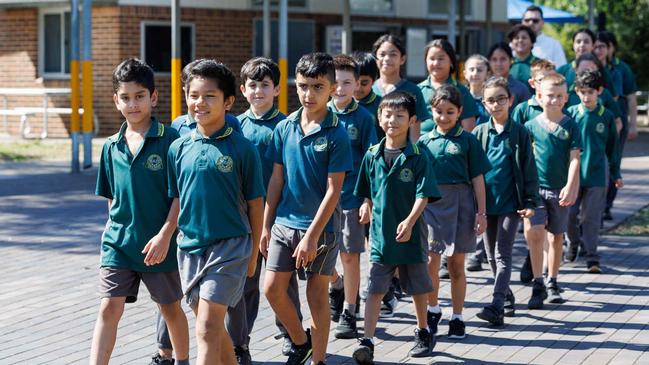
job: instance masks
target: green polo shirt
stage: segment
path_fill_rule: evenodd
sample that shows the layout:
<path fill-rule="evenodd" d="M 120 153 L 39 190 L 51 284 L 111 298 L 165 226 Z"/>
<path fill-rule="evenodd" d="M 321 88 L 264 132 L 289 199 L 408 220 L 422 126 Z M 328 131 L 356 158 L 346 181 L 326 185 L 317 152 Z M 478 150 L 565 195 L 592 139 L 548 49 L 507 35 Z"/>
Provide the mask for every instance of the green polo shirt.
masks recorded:
<path fill-rule="evenodd" d="M 175 235 L 171 240 L 168 253 L 164 262 L 148 267 L 144 263 L 145 254 L 141 252 L 150 239 L 159 233 L 167 218 L 172 201 L 168 196 L 167 167 L 166 157 L 170 146 L 178 136 L 178 132 L 152 119 L 151 126 L 136 154 L 132 155 L 129 149 L 124 134 L 128 123 L 123 123 L 118 133 L 108 138 L 104 145 L 100 160 L 95 194 L 113 200 L 109 212 L 109 220 L 102 236 L 101 253 L 101 267 L 124 268 L 139 272 L 167 272 L 177 270 Z"/>
<path fill-rule="evenodd" d="M 548 130 L 544 123 L 539 120 L 539 116 L 524 124 L 530 133 L 539 179 L 539 186 L 546 189 L 562 189 L 567 183 L 570 158 L 570 151 L 577 149 L 581 149 L 581 141 L 579 128 L 573 119 L 567 116 L 565 116 L 554 131 Z"/>
<path fill-rule="evenodd" d="M 196 129 L 174 142 L 169 149 L 168 157 L 169 171 L 169 196 L 180 198 L 180 211 L 178 226 L 183 235 L 178 247 L 191 254 L 201 255 L 208 247 L 220 240 L 247 235 L 250 231 L 249 221 L 246 214 L 247 201 L 265 196 L 260 158 L 254 145 L 242 135 L 226 125 L 209 137 L 204 136 Z"/>
<path fill-rule="evenodd" d="M 517 203 L 516 188 L 515 184 L 513 167 L 515 158 L 513 149 L 510 143 L 510 139 L 511 125 L 512 121 L 508 121 L 504 128 L 500 133 L 496 130 L 493 120 L 489 120 L 489 124 L 486 148 L 486 155 L 492 167 L 485 175 L 487 214 L 494 215 L 500 215 L 516 212 Z"/>
<path fill-rule="evenodd" d="M 531 98 L 515 106 L 511 114 L 510 119 L 522 125 L 531 120 L 535 118 L 543 112 L 542 108 L 537 101 L 535 96 L 532 96 Z"/>
<path fill-rule="evenodd" d="M 358 197 L 353 194 L 362 160 L 366 152 L 370 147 L 378 142 L 374 125 L 375 125 L 372 115 L 355 101 L 353 98 L 349 105 L 343 110 L 338 110 L 334 104 L 332 99 L 328 104 L 328 108 L 337 115 L 340 122 L 346 130 L 351 144 L 352 160 L 353 165 L 351 171 L 346 174 L 343 184 L 340 201 L 342 209 L 347 210 L 358 208 L 362 205 L 363 199 Z"/>
<path fill-rule="evenodd" d="M 615 56 L 610 65 L 613 67 L 613 72 L 619 73 L 622 80 L 622 96 L 617 100 L 620 110 L 622 114 L 622 119 L 625 124 L 628 123 L 627 116 L 628 118 L 628 104 L 626 96 L 630 94 L 634 94 L 638 90 L 635 77 L 630 67 L 623 61 L 616 57 Z"/>
<path fill-rule="evenodd" d="M 534 93 L 534 89 L 529 85 L 529 80 L 531 77 L 531 64 L 539 59 L 531 53 L 524 59 L 519 59 L 515 57 L 512 61 L 512 64 L 510 68 L 509 74 L 516 79 L 520 81 L 525 85 L 526 85 L 531 93 Z"/>
<path fill-rule="evenodd" d="M 464 85 L 460 84 L 450 76 L 449 78 L 445 83 L 455 86 L 460 92 L 462 100 L 461 100 L 463 108 L 460 116 L 460 120 L 472 117 L 478 118 L 480 114 L 473 97 L 468 89 Z M 432 117 L 432 107 L 430 103 L 435 93 L 436 89 L 432 86 L 430 76 L 429 77 L 417 85 L 420 89 L 426 103 L 428 112 Z M 421 133 L 422 135 L 429 132 L 435 128 L 434 120 L 432 118 L 422 122 L 421 129 Z"/>
<path fill-rule="evenodd" d="M 603 89 L 602 93 L 598 97 L 598 103 L 603 106 L 613 114 L 614 118 L 622 117 L 622 112 L 620 108 L 618 103 L 614 100 L 611 94 L 607 89 Z M 581 100 L 575 91 L 573 86 L 569 91 L 568 101 L 566 104 L 565 109 L 567 112 L 567 108 L 581 104 Z"/>
<path fill-rule="evenodd" d="M 369 94 L 364 98 L 357 101 L 360 105 L 366 109 L 374 118 L 375 127 L 377 138 L 380 140 L 386 135 L 380 126 L 378 116 L 378 108 L 383 97 L 377 95 L 372 89 Z"/>
<path fill-rule="evenodd" d="M 250 109 L 237 117 L 240 123 L 242 132 L 245 137 L 255 145 L 261 159 L 263 174 L 263 184 L 267 189 L 273 168 L 273 160 L 265 157 L 266 152 L 271 142 L 274 129 L 279 122 L 286 118 L 284 114 L 280 112 L 273 106 L 271 109 L 258 119 Z"/>
<path fill-rule="evenodd" d="M 483 149 L 474 135 L 466 131 L 458 124 L 445 134 L 439 132 L 436 128 L 424 135 L 420 139 L 420 144 L 427 148 L 432 155 L 433 159 L 432 163 L 438 184 L 470 184 L 472 179 L 477 176 L 485 174 L 491 167 L 486 155 Z"/>
<path fill-rule="evenodd" d="M 373 205 L 370 229 L 371 244 L 370 261 L 394 265 L 427 262 L 428 256 L 428 249 L 425 237 L 420 237 L 420 225 L 424 224 L 421 218 L 413 226 L 410 240 L 406 242 L 396 242 L 396 235 L 397 226 L 410 214 L 416 199 L 427 198 L 431 201 L 437 201 L 440 197 L 431 163 L 426 152 L 419 146 L 409 142 L 404 151 L 397 158 L 390 169 L 384 159 L 385 138 L 380 143 L 370 148 L 364 156 L 355 189 L 355 193 L 358 197 L 371 199 Z"/>
<path fill-rule="evenodd" d="M 583 104 L 579 104 L 568 109 L 569 114 L 575 121 L 580 129 L 583 148 L 581 155 L 580 172 L 580 186 L 585 187 L 604 187 L 608 185 L 606 166 L 608 161 L 610 175 L 613 180 L 621 179 L 620 168 L 620 161 L 621 157 L 619 147 L 619 139 L 614 120 L 613 114 L 601 105 L 598 104 L 594 110 L 589 110 Z"/>

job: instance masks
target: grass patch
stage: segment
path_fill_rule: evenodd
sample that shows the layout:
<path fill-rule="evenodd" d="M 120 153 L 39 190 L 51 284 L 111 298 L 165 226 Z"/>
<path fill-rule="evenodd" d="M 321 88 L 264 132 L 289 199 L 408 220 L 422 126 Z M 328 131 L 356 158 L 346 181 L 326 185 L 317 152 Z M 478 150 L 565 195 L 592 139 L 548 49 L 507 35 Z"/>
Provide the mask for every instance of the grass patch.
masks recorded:
<path fill-rule="evenodd" d="M 613 230 L 609 234 L 625 236 L 649 236 L 649 206 L 646 206 Z"/>
<path fill-rule="evenodd" d="M 71 157 L 71 141 L 64 139 L 53 139 L 49 140 L 10 140 L 0 142 L 0 162 L 15 162 L 38 161 L 69 161 Z M 103 139 L 95 139 L 93 142 L 93 159 L 96 160 L 101 152 L 101 147 L 103 143 Z M 83 159 L 83 144 L 80 147 L 80 159 Z"/>

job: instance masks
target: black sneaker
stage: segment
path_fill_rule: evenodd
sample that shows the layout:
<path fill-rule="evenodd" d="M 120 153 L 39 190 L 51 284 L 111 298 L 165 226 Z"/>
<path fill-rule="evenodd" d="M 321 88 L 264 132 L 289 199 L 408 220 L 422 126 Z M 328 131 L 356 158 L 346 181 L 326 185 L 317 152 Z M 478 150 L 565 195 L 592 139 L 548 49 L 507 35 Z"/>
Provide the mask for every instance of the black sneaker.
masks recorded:
<path fill-rule="evenodd" d="M 398 300 L 394 295 L 391 300 L 386 302 L 387 301 L 382 301 L 382 303 L 380 309 L 380 313 L 379 317 L 382 318 L 390 318 L 394 316 L 394 312 L 396 309 L 398 304 Z"/>
<path fill-rule="evenodd" d="M 432 335 L 436 335 L 438 331 L 438 325 L 441 319 L 442 314 L 441 311 L 438 313 L 433 313 L 429 311 L 427 311 L 427 324 L 430 330 Z"/>
<path fill-rule="evenodd" d="M 523 265 L 521 268 L 520 277 L 520 281 L 525 284 L 526 284 L 530 283 L 533 279 L 533 275 L 531 261 L 530 255 L 528 250 L 528 252 Z"/>
<path fill-rule="evenodd" d="M 564 252 L 565 260 L 569 262 L 573 262 L 577 259 L 579 245 L 576 243 L 569 242 L 568 245 L 567 250 Z"/>
<path fill-rule="evenodd" d="M 477 313 L 477 317 L 490 323 L 495 326 L 500 326 L 504 325 L 504 311 L 501 309 L 499 309 L 493 305 L 486 305 L 481 311 Z"/>
<path fill-rule="evenodd" d="M 545 284 L 535 282 L 532 289 L 532 294 L 528 302 L 528 309 L 543 309 L 543 302 L 548 296 L 547 290 Z"/>
<path fill-rule="evenodd" d="M 329 303 L 330 307 L 331 319 L 334 322 L 338 322 L 343 309 L 344 301 L 344 288 L 339 290 L 329 287 Z"/>
<path fill-rule="evenodd" d="M 284 334 L 283 337 L 282 349 L 282 353 L 284 356 L 288 356 L 291 352 L 293 347 L 293 344 L 288 334 Z"/>
<path fill-rule="evenodd" d="M 448 265 L 446 261 L 442 261 L 440 266 L 439 273 L 439 278 L 442 279 L 449 279 L 450 277 L 450 275 L 448 269 Z"/>
<path fill-rule="evenodd" d="M 508 292 L 505 297 L 504 304 L 504 316 L 507 317 L 514 317 L 515 313 L 515 298 L 513 292 L 509 288 Z"/>
<path fill-rule="evenodd" d="M 561 295 L 561 290 L 555 280 L 554 282 L 550 282 L 547 286 L 548 294 L 548 302 L 551 303 L 556 304 L 560 304 L 565 302 Z"/>
<path fill-rule="evenodd" d="M 414 341 L 415 343 L 414 347 L 409 351 L 409 356 L 415 358 L 423 357 L 427 357 L 432 355 L 435 344 L 435 336 L 429 333 L 428 329 L 422 329 L 416 328 L 415 331 Z"/>
<path fill-rule="evenodd" d="M 174 359 L 168 358 L 161 356 L 157 351 L 152 357 L 152 361 L 148 364 L 151 365 L 173 365 L 174 363 Z"/>
<path fill-rule="evenodd" d="M 307 342 L 299 346 L 294 344 L 293 345 L 287 361 L 285 364 L 288 365 L 298 365 L 309 364 L 311 360 L 312 354 L 312 347 L 311 340 L 310 331 L 308 328 L 306 332 L 307 338 Z"/>
<path fill-rule="evenodd" d="M 473 257 L 468 260 L 467 261 L 466 270 L 472 272 L 482 271 L 483 270 L 482 265 L 482 263 L 479 258 L 475 257 Z"/>
<path fill-rule="evenodd" d="M 360 339 L 360 343 L 354 351 L 352 356 L 356 363 L 360 365 L 370 365 L 374 364 L 373 359 L 374 348 L 374 344 L 372 343 L 371 339 L 365 337 Z"/>
<path fill-rule="evenodd" d="M 587 268 L 589 273 L 598 274 L 602 273 L 601 272 L 601 268 L 599 264 L 599 262 L 593 261 L 587 263 Z"/>
<path fill-rule="evenodd" d="M 237 362 L 238 365 L 252 365 L 252 361 L 248 346 L 244 345 L 242 346 L 236 346 L 234 347 L 234 351 Z"/>
<path fill-rule="evenodd" d="M 346 308 L 341 315 L 338 325 L 335 329 L 334 334 L 335 338 L 340 339 L 350 339 L 358 337 L 355 314 L 350 313 Z"/>
<path fill-rule="evenodd" d="M 458 318 L 452 319 L 454 320 L 449 321 L 449 327 L 448 338 L 451 339 L 464 339 L 466 336 L 465 327 L 466 327 L 464 322 Z"/>

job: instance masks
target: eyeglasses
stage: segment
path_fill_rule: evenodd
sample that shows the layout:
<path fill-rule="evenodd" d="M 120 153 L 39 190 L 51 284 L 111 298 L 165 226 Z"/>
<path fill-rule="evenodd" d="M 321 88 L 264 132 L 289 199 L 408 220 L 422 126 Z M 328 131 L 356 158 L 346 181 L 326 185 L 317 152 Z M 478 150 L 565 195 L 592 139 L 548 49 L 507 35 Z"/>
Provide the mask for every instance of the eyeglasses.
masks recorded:
<path fill-rule="evenodd" d="M 533 23 L 535 24 L 540 23 L 541 19 L 539 18 L 527 18 L 522 20 L 523 23 Z"/>
<path fill-rule="evenodd" d="M 487 99 L 485 99 L 482 101 L 486 104 L 492 105 L 496 104 L 500 105 L 504 105 L 508 102 L 509 98 L 510 97 L 505 96 L 501 96 L 495 99 L 491 98 Z"/>

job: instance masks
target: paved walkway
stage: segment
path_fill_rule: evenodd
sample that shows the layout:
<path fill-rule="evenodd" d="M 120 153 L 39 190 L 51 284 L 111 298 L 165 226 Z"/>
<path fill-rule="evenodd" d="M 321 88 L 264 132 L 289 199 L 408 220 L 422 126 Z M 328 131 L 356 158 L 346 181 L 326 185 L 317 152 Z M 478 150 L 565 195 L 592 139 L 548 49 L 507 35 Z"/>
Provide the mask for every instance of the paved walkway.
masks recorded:
<path fill-rule="evenodd" d="M 94 196 L 95 170 L 76 175 L 69 174 L 67 164 L 29 164 L 0 164 L 0 364 L 81 364 L 86 362 L 99 301 L 95 292 L 98 274 L 99 240 L 106 217 L 106 202 Z M 528 311 L 524 305 L 518 305 L 516 318 L 508 319 L 505 327 L 496 330 L 474 317 L 482 305 L 490 300 L 492 280 L 488 271 L 469 273 L 465 317 L 468 335 L 464 341 L 454 341 L 446 338 L 449 311 L 449 281 L 443 281 L 441 291 L 445 315 L 434 358 L 416 359 L 407 358 L 413 334 L 414 309 L 410 299 L 401 302 L 395 318 L 379 322 L 376 364 L 408 363 L 567 364 L 649 364 L 649 238 L 604 236 L 602 247 L 604 275 L 586 275 L 583 262 L 565 264 L 559 277 L 565 288 L 566 304 L 546 306 L 546 310 Z M 126 306 L 111 364 L 147 364 L 154 349 L 154 308 L 143 287 L 139 302 Z M 646 181 L 649 176 L 648 135 L 644 135 L 640 142 L 630 143 L 623 165 L 626 186 L 621 192 L 614 212 L 616 224 L 649 203 Z M 264 299 L 253 334 L 251 347 L 253 358 L 257 363 L 280 364 L 286 360 L 280 354 L 281 341 L 274 338 L 276 331 L 271 310 Z M 350 356 L 356 344 L 354 340 L 331 340 L 328 364 L 350 363 Z M 526 303 L 532 289 L 520 285 L 516 268 L 512 288 L 520 303 Z M 515 249 L 515 264 L 520 267 L 524 248 L 520 238 Z"/>

